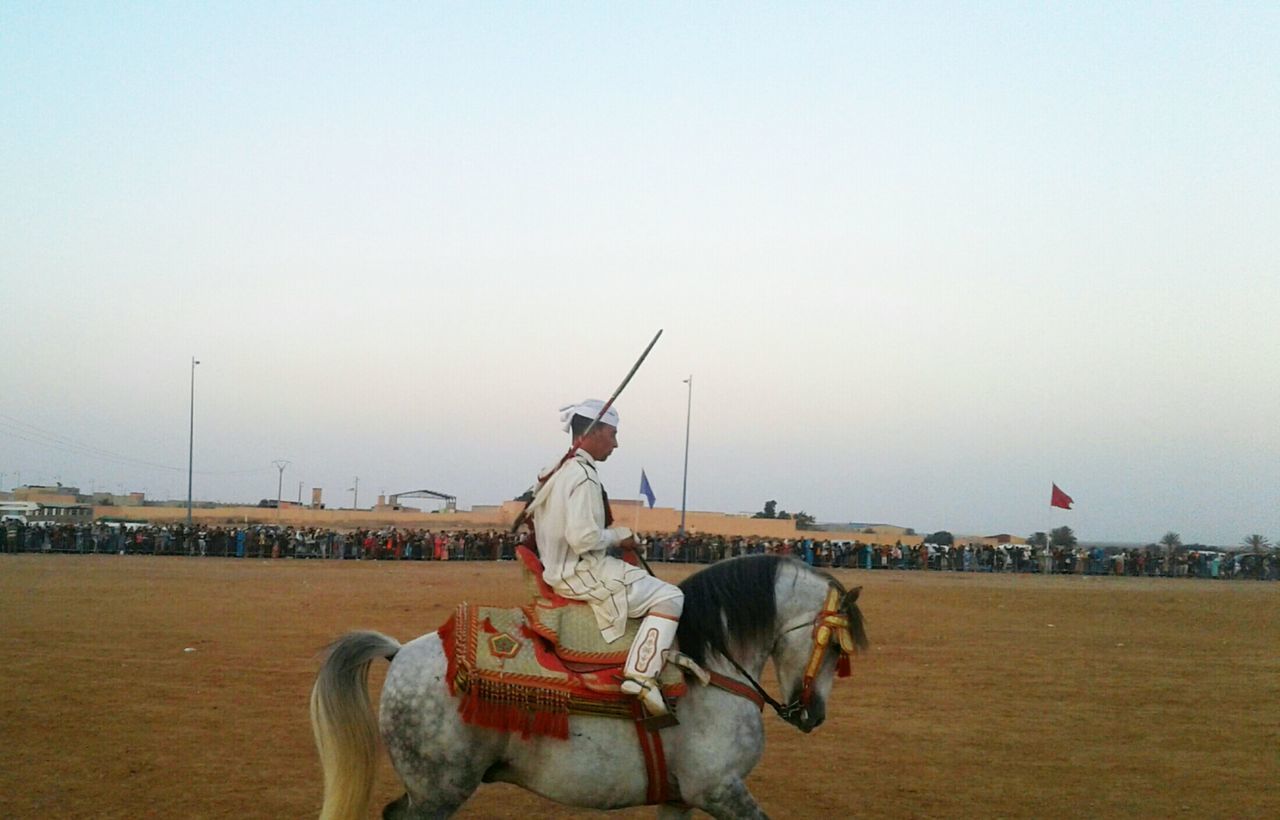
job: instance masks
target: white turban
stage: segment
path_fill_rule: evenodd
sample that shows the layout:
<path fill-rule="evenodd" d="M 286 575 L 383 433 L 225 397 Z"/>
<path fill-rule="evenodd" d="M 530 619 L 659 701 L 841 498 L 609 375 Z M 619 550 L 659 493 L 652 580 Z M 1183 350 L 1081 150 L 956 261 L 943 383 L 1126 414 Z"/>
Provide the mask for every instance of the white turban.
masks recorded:
<path fill-rule="evenodd" d="M 604 406 L 604 402 L 597 399 L 586 399 L 581 402 L 560 407 L 561 420 L 564 424 L 563 429 L 566 433 L 571 431 L 571 423 L 573 416 L 578 415 L 594 420 Z M 618 412 L 611 406 L 608 411 L 600 418 L 600 422 L 617 428 L 619 421 Z"/>

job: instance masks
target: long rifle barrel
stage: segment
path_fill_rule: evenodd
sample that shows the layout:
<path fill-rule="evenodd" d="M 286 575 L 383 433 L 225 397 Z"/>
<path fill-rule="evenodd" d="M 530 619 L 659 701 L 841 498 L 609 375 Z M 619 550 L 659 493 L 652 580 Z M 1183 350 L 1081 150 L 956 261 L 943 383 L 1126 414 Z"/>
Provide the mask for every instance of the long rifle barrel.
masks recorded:
<path fill-rule="evenodd" d="M 627 386 L 664 331 L 660 328 L 610 397 L 604 404 L 600 411 L 580 436 L 576 436 L 566 453 L 552 470 L 540 479 L 532 497 L 526 503 L 512 526 L 511 532 L 516 532 L 524 522 L 528 508 L 536 494 L 545 484 L 567 461 L 571 459 L 582 441 L 595 427 L 612 406 L 615 401 Z"/>

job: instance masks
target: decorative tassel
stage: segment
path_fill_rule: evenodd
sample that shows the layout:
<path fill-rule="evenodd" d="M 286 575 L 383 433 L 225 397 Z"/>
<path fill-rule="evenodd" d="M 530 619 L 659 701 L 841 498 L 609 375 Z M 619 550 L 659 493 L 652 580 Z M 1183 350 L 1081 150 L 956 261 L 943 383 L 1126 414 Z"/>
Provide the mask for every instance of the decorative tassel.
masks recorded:
<path fill-rule="evenodd" d="M 457 673 L 456 648 L 456 621 L 457 613 L 454 614 L 436 632 L 442 643 L 442 649 L 447 660 L 447 666 L 445 679 L 451 695 L 456 695 L 455 682 Z"/>
<path fill-rule="evenodd" d="M 837 664 L 837 675 L 842 678 L 851 676 L 851 665 L 849 655 L 845 654 L 841 654 Z"/>
<path fill-rule="evenodd" d="M 465 694 L 459 706 L 459 713 L 463 721 L 468 724 L 510 733 L 519 732 L 524 740 L 534 735 L 568 739 L 568 714 L 561 712 L 528 711 L 518 706 L 493 702 L 485 699 L 475 689 Z"/>

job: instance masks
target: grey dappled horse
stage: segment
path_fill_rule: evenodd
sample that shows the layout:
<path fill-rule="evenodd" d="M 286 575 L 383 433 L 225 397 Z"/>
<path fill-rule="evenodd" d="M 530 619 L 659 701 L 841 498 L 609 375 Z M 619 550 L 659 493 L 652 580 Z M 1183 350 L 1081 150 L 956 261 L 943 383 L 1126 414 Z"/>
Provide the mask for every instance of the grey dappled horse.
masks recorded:
<path fill-rule="evenodd" d="M 407 792 L 384 809 L 386 818 L 430 818 L 451 816 L 483 782 L 510 782 L 566 805 L 602 809 L 644 805 L 647 791 L 646 768 L 633 723 L 615 718 L 570 715 L 570 738 L 528 737 L 465 724 L 445 681 L 447 661 L 437 632 L 403 644 L 376 632 L 349 633 L 331 647 L 312 692 L 311 718 L 324 772 L 324 819 L 367 817 L 377 761 L 377 732 L 367 686 L 368 666 L 377 657 L 393 659 L 382 690 L 378 729 Z M 834 578 L 793 559 L 756 554 L 711 565 L 684 581 L 685 606 L 678 634 L 678 649 L 703 667 L 740 682 L 758 681 L 767 662 L 773 660 L 780 688 L 790 702 L 778 712 L 806 733 L 824 722 L 826 702 L 841 653 L 867 646 L 855 589 L 847 593 Z M 660 818 L 687 817 L 693 806 L 718 818 L 765 817 L 743 782 L 763 752 L 763 720 L 760 705 L 744 696 L 692 680 L 678 703 L 678 725 L 660 730 L 673 792 L 684 803 L 660 806 Z M 817 628 L 835 610 L 835 623 L 848 625 L 841 640 L 821 647 Z"/>

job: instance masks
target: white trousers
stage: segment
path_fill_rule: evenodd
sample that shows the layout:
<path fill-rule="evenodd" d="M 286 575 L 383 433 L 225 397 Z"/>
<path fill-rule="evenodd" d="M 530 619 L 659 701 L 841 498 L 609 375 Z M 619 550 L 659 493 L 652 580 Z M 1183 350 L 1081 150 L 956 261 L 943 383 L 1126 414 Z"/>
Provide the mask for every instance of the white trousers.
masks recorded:
<path fill-rule="evenodd" d="M 641 579 L 637 580 L 627 586 L 626 594 L 628 614 L 629 618 L 643 617 L 660 604 L 665 604 L 660 611 L 678 618 L 682 611 L 683 603 L 683 593 L 678 587 L 651 575 L 646 575 Z"/>

